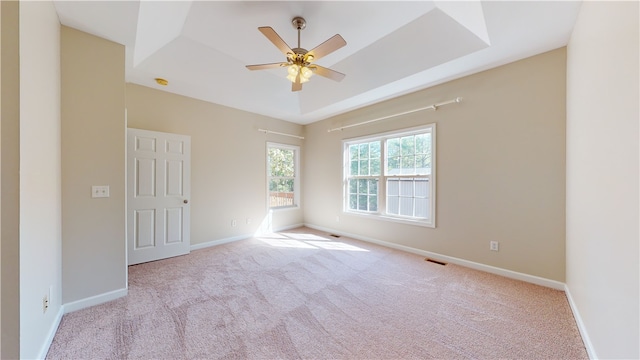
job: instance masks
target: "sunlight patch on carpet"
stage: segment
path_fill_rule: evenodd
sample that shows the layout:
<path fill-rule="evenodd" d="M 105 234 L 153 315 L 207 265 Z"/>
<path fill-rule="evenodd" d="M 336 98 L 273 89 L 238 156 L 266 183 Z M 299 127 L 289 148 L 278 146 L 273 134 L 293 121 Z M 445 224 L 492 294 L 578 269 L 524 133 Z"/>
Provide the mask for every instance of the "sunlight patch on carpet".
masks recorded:
<path fill-rule="evenodd" d="M 368 252 L 368 250 L 360 248 L 356 246 L 339 242 L 327 241 L 308 241 L 307 243 L 311 244 L 323 249 L 330 250 L 354 251 L 361 251 Z"/>
<path fill-rule="evenodd" d="M 278 234 L 270 234 L 265 236 L 257 237 L 257 239 L 273 247 L 288 248 L 317 249 L 344 251 L 351 251 L 368 252 L 368 250 L 349 244 L 337 241 L 313 234 L 297 233 L 282 233 Z"/>
<path fill-rule="evenodd" d="M 291 248 L 300 248 L 313 249 L 317 249 L 317 247 L 307 244 L 305 242 L 289 239 L 284 239 L 262 238 L 257 239 L 269 245 L 274 247 Z"/>
<path fill-rule="evenodd" d="M 280 233 L 283 235 L 293 239 L 300 240 L 311 240 L 326 241 L 330 241 L 330 240 L 324 237 L 318 235 L 305 233 Z"/>

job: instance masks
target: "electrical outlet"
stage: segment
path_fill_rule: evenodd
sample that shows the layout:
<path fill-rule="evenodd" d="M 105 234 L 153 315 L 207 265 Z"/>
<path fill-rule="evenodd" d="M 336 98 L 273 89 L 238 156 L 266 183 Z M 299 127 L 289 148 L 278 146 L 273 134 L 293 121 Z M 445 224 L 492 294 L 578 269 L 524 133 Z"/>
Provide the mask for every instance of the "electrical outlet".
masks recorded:
<path fill-rule="evenodd" d="M 107 185 L 105 186 L 92 186 L 91 189 L 92 194 L 92 198 L 108 198 L 109 196 L 109 186 Z"/>
<path fill-rule="evenodd" d="M 252 220 L 251 218 L 246 218 L 246 224 L 249 225 L 251 224 Z"/>
<path fill-rule="evenodd" d="M 490 241 L 490 250 L 493 251 L 499 251 L 499 242 L 495 241 Z"/>
<path fill-rule="evenodd" d="M 46 312 L 49 307 L 49 296 L 47 295 L 45 295 L 42 300 L 43 310 L 43 314 L 46 313 Z"/>
<path fill-rule="evenodd" d="M 236 227 L 237 226 L 237 222 L 234 218 L 231 222 L 231 226 L 234 227 Z"/>
<path fill-rule="evenodd" d="M 340 217 L 338 216 L 336 216 L 336 222 L 340 222 Z"/>

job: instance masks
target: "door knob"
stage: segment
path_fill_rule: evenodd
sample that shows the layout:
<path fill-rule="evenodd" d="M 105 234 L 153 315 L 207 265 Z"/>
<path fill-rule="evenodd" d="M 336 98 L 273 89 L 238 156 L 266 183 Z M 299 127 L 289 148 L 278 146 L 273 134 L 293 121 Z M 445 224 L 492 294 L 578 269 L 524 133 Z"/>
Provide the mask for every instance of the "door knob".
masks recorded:
<path fill-rule="evenodd" d="M 183 203 L 186 204 L 189 202 L 186 198 L 184 201 L 183 199 Z"/>

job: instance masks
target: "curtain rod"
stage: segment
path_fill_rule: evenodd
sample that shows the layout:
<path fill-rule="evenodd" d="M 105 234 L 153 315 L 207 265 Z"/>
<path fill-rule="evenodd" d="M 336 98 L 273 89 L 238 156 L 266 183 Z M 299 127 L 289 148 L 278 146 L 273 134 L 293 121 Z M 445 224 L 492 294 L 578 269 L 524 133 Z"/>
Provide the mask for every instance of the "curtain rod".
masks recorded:
<path fill-rule="evenodd" d="M 264 129 L 258 129 L 259 132 L 263 132 L 266 134 L 273 134 L 291 137 L 301 139 L 303 140 L 304 138 L 303 136 L 295 135 L 284 133 L 272 131 Z"/>
<path fill-rule="evenodd" d="M 416 109 L 398 113 L 366 121 L 337 128 L 329 129 L 328 132 L 339 131 L 349 128 L 363 125 L 383 120 L 420 111 L 427 110 L 432 110 L 436 111 L 439 107 L 455 103 L 459 103 L 462 101 L 462 97 L 457 97 L 457 98 L 447 101 L 439 103 Z"/>

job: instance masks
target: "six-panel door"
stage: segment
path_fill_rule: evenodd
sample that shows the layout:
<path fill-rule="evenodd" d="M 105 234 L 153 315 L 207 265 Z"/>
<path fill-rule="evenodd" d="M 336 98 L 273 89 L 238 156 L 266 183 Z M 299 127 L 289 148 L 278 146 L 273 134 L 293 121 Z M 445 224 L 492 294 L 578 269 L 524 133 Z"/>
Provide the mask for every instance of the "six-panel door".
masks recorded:
<path fill-rule="evenodd" d="M 127 140 L 127 179 L 128 201 L 127 207 L 128 245 L 128 264 L 131 265 L 186 254 L 190 251 L 189 227 L 190 219 L 190 136 L 135 129 L 128 129 Z"/>

